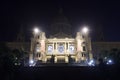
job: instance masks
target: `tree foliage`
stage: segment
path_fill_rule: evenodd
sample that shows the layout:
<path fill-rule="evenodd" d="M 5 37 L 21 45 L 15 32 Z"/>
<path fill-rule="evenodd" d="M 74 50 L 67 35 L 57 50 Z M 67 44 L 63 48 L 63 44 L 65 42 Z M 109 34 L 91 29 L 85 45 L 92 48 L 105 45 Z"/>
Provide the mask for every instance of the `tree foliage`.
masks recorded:
<path fill-rule="evenodd" d="M 25 52 L 21 50 L 16 49 L 12 50 L 8 47 L 7 47 L 5 43 L 0 43 L 0 67 L 9 67 L 13 66 L 15 62 L 22 62 L 25 58 L 27 56 L 27 52 Z"/>
<path fill-rule="evenodd" d="M 116 63 L 120 63 L 120 49 L 114 48 L 112 49 L 111 49 L 109 57 L 113 59 Z"/>
<path fill-rule="evenodd" d="M 0 43 L 0 64 L 1 62 L 0 66 L 2 67 L 11 66 L 12 65 L 13 57 L 11 50 L 7 47 L 5 43 Z"/>
<path fill-rule="evenodd" d="M 101 58 L 105 58 L 106 57 L 113 60 L 115 63 L 120 63 L 120 49 L 114 48 L 110 49 L 112 50 L 105 50 L 101 51 L 100 55 L 98 56 Z"/>

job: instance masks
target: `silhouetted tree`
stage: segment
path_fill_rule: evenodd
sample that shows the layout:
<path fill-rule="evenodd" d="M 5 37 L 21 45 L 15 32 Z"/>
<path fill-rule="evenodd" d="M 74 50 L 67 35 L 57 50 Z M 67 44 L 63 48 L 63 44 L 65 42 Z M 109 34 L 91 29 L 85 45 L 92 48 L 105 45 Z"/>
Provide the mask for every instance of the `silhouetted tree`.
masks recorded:
<path fill-rule="evenodd" d="M 104 59 L 105 57 L 109 57 L 109 51 L 107 50 L 102 50 L 99 55 L 99 59 L 100 58 Z"/>
<path fill-rule="evenodd" d="M 114 48 L 110 50 L 110 54 L 109 57 L 114 60 L 115 63 L 120 63 L 120 50 L 116 48 Z"/>
<path fill-rule="evenodd" d="M 1 70 L 0 71 L 3 72 L 1 76 L 3 75 L 4 76 L 11 76 L 12 73 L 14 69 L 13 66 L 14 68 L 13 63 L 14 58 L 12 52 L 9 48 L 10 47 L 7 47 L 5 43 L 0 43 L 0 68 Z"/>

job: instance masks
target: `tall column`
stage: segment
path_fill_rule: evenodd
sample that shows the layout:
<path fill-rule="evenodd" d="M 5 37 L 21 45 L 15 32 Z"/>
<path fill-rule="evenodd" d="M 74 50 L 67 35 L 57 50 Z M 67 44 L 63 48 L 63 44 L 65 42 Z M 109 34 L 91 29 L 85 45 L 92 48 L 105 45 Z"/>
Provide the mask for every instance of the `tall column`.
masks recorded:
<path fill-rule="evenodd" d="M 56 41 L 56 43 L 56 54 L 57 52 L 57 48 L 58 46 Z"/>
<path fill-rule="evenodd" d="M 69 49 L 69 41 L 68 44 L 68 54 L 70 54 Z"/>
<path fill-rule="evenodd" d="M 65 44 L 65 55 L 67 53 L 66 48 L 66 41 Z"/>
<path fill-rule="evenodd" d="M 56 41 L 55 52 L 54 62 L 57 63 L 57 55 L 56 57 L 57 51 L 57 43 Z"/>
<path fill-rule="evenodd" d="M 55 46 L 54 41 L 52 47 L 53 45 L 53 56 L 55 52 L 54 49 L 54 44 Z"/>

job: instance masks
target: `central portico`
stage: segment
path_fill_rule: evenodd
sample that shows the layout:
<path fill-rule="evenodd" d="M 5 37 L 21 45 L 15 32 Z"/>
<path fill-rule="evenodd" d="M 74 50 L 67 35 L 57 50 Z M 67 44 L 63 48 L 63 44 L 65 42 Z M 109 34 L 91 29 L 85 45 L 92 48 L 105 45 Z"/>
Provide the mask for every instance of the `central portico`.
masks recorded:
<path fill-rule="evenodd" d="M 55 38 L 51 39 L 48 39 L 47 42 L 46 47 L 46 51 L 47 55 L 46 53 L 47 59 L 51 58 L 51 55 L 54 55 L 55 59 L 54 58 L 55 61 L 54 62 L 56 63 L 60 60 L 64 60 L 67 64 L 68 62 L 68 56 L 72 55 L 70 56 L 72 57 L 73 56 L 74 57 L 76 52 L 74 51 L 76 51 L 75 48 L 76 50 L 75 44 L 76 44 L 73 38 L 68 38 L 70 39 L 67 38 L 63 39 L 65 38 L 61 39 L 63 38 L 60 39 Z"/>

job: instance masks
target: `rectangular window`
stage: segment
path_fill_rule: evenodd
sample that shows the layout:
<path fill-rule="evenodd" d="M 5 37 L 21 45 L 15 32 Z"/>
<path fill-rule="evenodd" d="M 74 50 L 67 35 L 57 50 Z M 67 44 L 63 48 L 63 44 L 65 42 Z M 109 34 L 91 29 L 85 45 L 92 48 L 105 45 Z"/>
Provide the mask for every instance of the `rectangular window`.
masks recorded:
<path fill-rule="evenodd" d="M 82 57 L 84 57 L 84 53 L 82 53 Z"/>
<path fill-rule="evenodd" d="M 83 51 L 86 51 L 86 47 L 84 45 L 83 47 Z"/>
<path fill-rule="evenodd" d="M 39 35 L 38 38 L 39 40 Z"/>

